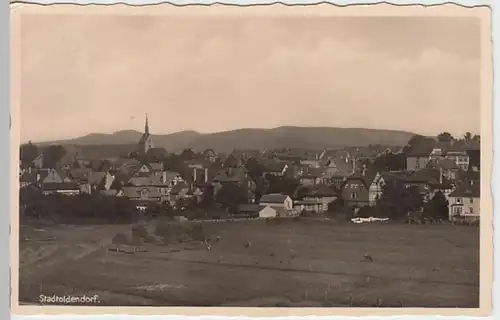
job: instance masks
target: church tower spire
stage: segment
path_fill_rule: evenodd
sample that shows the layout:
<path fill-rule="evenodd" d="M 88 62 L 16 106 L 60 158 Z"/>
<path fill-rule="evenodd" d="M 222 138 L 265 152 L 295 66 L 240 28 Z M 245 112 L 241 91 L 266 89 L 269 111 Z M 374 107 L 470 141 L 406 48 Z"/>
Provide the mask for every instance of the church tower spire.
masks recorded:
<path fill-rule="evenodd" d="M 148 116 L 146 112 L 145 119 L 145 134 L 149 134 L 149 130 L 148 117 Z"/>

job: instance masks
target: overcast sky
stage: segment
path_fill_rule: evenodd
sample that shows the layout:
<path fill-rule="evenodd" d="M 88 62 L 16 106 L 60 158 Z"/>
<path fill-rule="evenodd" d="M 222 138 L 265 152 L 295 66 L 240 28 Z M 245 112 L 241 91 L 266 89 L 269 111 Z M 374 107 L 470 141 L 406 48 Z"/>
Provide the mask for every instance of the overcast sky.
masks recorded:
<path fill-rule="evenodd" d="M 94 132 L 108 133 L 128 129 L 143 130 L 144 112 L 149 114 L 151 132 L 157 134 L 188 130 L 212 132 L 241 128 L 270 128 L 284 125 L 356 127 L 405 130 L 425 134 L 447 131 L 457 135 L 466 131 L 479 132 L 480 122 L 480 21 L 473 18 L 371 17 L 327 17 L 235 18 L 180 16 L 35 15 L 22 17 L 21 66 L 21 140 L 44 140 L 75 137 Z"/>

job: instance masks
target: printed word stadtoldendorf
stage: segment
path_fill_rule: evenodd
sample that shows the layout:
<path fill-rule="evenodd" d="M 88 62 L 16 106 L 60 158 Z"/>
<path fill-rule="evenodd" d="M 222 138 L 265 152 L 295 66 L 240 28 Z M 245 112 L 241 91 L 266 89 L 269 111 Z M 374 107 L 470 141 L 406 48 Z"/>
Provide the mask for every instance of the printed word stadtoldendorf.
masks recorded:
<path fill-rule="evenodd" d="M 39 302 L 42 303 L 59 303 L 63 304 L 82 303 L 98 303 L 98 295 L 89 296 L 85 295 L 81 296 L 60 296 L 54 295 L 50 296 L 40 295 L 39 298 Z"/>

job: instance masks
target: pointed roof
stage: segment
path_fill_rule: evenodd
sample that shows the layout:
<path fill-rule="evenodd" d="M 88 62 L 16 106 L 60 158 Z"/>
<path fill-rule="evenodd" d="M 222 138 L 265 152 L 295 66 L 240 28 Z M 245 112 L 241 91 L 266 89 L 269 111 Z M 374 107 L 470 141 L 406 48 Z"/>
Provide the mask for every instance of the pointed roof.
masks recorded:
<path fill-rule="evenodd" d="M 146 113 L 145 128 L 144 133 L 141 137 L 138 143 L 140 149 L 144 146 L 147 140 L 150 136 L 149 129 L 148 118 Z M 143 150 L 139 150 L 141 151 Z"/>
<path fill-rule="evenodd" d="M 479 198 L 480 196 L 480 184 L 478 183 L 471 184 L 467 183 L 463 183 L 455 190 L 448 196 L 453 197 L 464 197 Z"/>
<path fill-rule="evenodd" d="M 357 171 L 350 175 L 346 178 L 346 181 L 351 179 L 362 180 L 367 188 L 371 185 L 378 173 L 378 171 L 373 169 L 374 168 L 365 168 Z"/>
<path fill-rule="evenodd" d="M 264 195 L 260 198 L 260 203 L 274 203 L 278 204 L 284 203 L 284 202 L 289 196 L 279 193 L 272 193 Z"/>

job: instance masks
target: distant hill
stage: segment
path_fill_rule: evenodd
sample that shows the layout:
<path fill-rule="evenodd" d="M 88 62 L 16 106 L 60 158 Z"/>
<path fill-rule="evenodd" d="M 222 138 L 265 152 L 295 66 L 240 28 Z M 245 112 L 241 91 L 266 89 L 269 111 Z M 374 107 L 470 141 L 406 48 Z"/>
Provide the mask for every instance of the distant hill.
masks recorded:
<path fill-rule="evenodd" d="M 292 127 L 288 126 L 271 129 L 241 129 L 216 133 L 204 134 L 193 131 L 183 131 L 171 134 L 161 135 L 153 135 L 153 140 L 156 146 L 164 148 L 171 153 L 187 148 L 191 148 L 198 151 L 202 151 L 209 148 L 219 152 L 226 152 L 237 149 L 305 148 L 310 149 L 341 148 L 351 146 L 365 146 L 378 144 L 386 146 L 404 146 L 415 133 L 402 131 L 353 128 L 309 127 Z M 100 145 L 108 147 L 112 145 L 128 145 L 126 149 L 138 142 L 142 134 L 138 131 L 126 130 L 110 134 L 94 133 L 74 139 L 37 143 L 41 145 L 55 144 L 83 146 L 95 146 Z"/>

